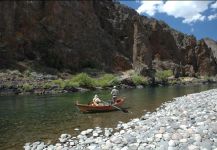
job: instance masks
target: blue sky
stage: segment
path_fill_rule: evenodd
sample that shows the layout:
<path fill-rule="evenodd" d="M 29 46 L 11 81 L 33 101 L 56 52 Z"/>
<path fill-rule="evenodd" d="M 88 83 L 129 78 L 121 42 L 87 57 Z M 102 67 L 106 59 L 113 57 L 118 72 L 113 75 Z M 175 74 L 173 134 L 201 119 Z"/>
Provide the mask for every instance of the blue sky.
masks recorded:
<path fill-rule="evenodd" d="M 168 24 L 173 28 L 184 33 L 189 34 L 193 34 L 198 40 L 202 38 L 208 37 L 213 39 L 217 42 L 217 1 L 182 1 L 164 1 L 164 2 L 159 0 L 157 1 L 140 1 L 138 0 L 134 1 L 124 0 L 126 1 L 121 0 L 120 3 L 124 4 L 136 10 L 140 15 L 144 15 L 146 16 L 155 18 L 159 20 L 162 20 Z"/>

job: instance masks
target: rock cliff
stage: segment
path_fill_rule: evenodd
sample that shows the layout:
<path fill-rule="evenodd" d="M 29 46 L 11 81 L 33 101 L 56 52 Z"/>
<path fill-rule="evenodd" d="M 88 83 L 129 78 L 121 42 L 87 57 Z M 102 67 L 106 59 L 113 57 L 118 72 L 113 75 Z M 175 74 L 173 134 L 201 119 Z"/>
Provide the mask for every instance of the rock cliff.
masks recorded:
<path fill-rule="evenodd" d="M 18 68 L 23 70 L 30 68 L 38 70 L 41 66 L 58 69 L 62 71 L 67 70 L 74 72 L 81 70 L 83 68 L 96 68 L 114 72 L 123 70 L 127 70 L 132 68 L 145 75 L 149 75 L 156 70 L 172 69 L 176 76 L 213 75 L 217 73 L 217 64 L 212 49 L 207 44 L 206 40 L 197 41 L 195 37 L 183 34 L 171 28 L 164 22 L 138 15 L 136 11 L 118 3 L 109 0 L 99 1 L 94 0 L 92 1 L 5 1 L 0 3 L 0 14 L 1 18 L 0 27 L 0 68 Z"/>
<path fill-rule="evenodd" d="M 216 61 L 217 61 L 217 42 L 209 38 L 205 38 L 204 40 L 207 46 L 211 49 Z"/>

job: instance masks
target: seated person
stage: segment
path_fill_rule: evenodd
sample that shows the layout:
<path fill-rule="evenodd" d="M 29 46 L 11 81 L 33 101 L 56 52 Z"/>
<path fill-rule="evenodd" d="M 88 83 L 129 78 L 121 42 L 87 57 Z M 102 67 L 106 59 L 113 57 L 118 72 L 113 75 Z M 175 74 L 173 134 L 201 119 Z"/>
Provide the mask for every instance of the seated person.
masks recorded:
<path fill-rule="evenodd" d="M 99 106 L 99 105 L 101 101 L 98 96 L 99 95 L 95 95 L 93 99 L 93 104 L 91 105 L 98 106 Z"/>

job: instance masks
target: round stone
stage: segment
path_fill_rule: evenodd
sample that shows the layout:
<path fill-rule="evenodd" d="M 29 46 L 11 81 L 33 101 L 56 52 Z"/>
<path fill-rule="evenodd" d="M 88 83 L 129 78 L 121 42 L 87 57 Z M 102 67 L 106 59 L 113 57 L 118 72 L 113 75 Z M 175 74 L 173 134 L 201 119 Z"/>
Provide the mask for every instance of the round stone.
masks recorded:
<path fill-rule="evenodd" d="M 181 129 L 186 130 L 187 128 L 187 126 L 185 125 L 180 125 L 180 127 Z"/>
<path fill-rule="evenodd" d="M 120 144 L 122 142 L 121 138 L 115 137 L 113 137 L 109 140 L 112 140 L 110 141 L 116 144 Z"/>
<path fill-rule="evenodd" d="M 165 132 L 165 128 L 164 127 L 160 127 L 159 133 L 161 134 Z"/>
<path fill-rule="evenodd" d="M 178 133 L 174 133 L 172 136 L 173 141 L 174 140 L 178 140 L 182 138 L 182 135 Z"/>
<path fill-rule="evenodd" d="M 194 137 L 195 141 L 200 142 L 202 138 L 201 138 L 200 134 L 195 134 Z"/>
<path fill-rule="evenodd" d="M 167 134 L 163 134 L 163 139 L 165 140 L 169 140 L 170 138 L 170 134 L 166 133 Z"/>
<path fill-rule="evenodd" d="M 56 143 L 56 146 L 61 146 L 61 144 L 60 143 Z"/>
<path fill-rule="evenodd" d="M 24 148 L 26 150 L 31 150 L 31 147 L 29 145 L 25 145 Z"/>
<path fill-rule="evenodd" d="M 189 134 L 193 134 L 194 132 L 192 128 L 191 128 L 187 129 L 187 130 Z"/>
<path fill-rule="evenodd" d="M 124 134 L 125 132 L 125 130 L 121 130 L 120 133 L 120 134 Z"/>
<path fill-rule="evenodd" d="M 93 135 L 95 137 L 99 136 L 100 135 L 96 132 L 94 132 Z"/>
<path fill-rule="evenodd" d="M 174 140 L 170 140 L 168 144 L 169 144 L 170 147 L 175 147 L 176 146 L 176 142 Z"/>
<path fill-rule="evenodd" d="M 182 143 L 186 143 L 187 141 L 187 139 L 180 139 L 181 144 Z"/>
<path fill-rule="evenodd" d="M 107 137 L 111 135 L 111 132 L 108 130 L 105 131 L 105 136 Z"/>
<path fill-rule="evenodd" d="M 155 134 L 155 137 L 161 139 L 163 135 L 161 134 Z"/>
<path fill-rule="evenodd" d="M 183 138 L 189 138 L 190 136 L 190 134 L 186 132 L 184 133 L 182 133 Z"/>
<path fill-rule="evenodd" d="M 148 142 L 151 142 L 155 139 L 151 137 L 152 138 L 147 138 Z"/>
<path fill-rule="evenodd" d="M 126 146 L 122 148 L 120 149 L 122 150 L 128 150 L 130 149 Z"/>
<path fill-rule="evenodd" d="M 188 148 L 190 150 L 199 150 L 198 146 L 193 145 L 189 145 Z"/>
<path fill-rule="evenodd" d="M 78 128 L 73 129 L 76 131 L 77 131 L 81 130 Z"/>
<path fill-rule="evenodd" d="M 166 150 L 179 150 L 175 147 L 168 147 L 168 149 Z"/>
<path fill-rule="evenodd" d="M 95 145 L 91 145 L 87 147 L 89 150 L 95 150 L 97 147 L 97 145 L 93 144 Z"/>

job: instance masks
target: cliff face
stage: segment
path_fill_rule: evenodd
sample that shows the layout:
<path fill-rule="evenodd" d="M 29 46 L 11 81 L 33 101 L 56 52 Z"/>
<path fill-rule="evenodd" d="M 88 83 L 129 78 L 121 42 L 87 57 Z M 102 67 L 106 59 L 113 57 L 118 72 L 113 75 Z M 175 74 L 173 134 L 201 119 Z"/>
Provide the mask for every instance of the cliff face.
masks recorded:
<path fill-rule="evenodd" d="M 217 62 L 217 42 L 209 38 L 205 38 L 204 40 L 207 46 L 211 49 L 215 59 Z"/>
<path fill-rule="evenodd" d="M 74 70 L 84 67 L 102 67 L 106 69 L 110 67 L 112 62 L 111 58 L 115 50 L 111 40 L 109 38 L 108 34 L 104 32 L 100 25 L 99 20 L 95 13 L 93 6 L 93 2 L 85 1 L 80 2 L 76 1 L 49 1 L 45 2 L 35 1 L 23 1 L 19 2 L 15 1 L 1 2 L 1 16 L 3 16 L 3 20 L 0 25 L 2 37 L 1 43 L 4 45 L 7 50 L 9 59 L 2 58 L 2 61 L 15 60 L 19 62 L 21 61 L 30 60 L 41 65 L 47 65 L 58 69 L 63 68 Z M 4 62 L 5 65 L 12 64 Z"/>
<path fill-rule="evenodd" d="M 78 71 L 83 68 L 94 68 L 103 69 L 106 71 L 116 71 L 125 70 L 133 68 L 138 72 L 148 75 L 151 70 L 158 69 L 172 69 L 177 76 L 182 75 L 186 75 L 191 76 L 196 74 L 205 75 L 215 75 L 217 71 L 217 65 L 213 55 L 212 49 L 208 47 L 204 40 L 198 41 L 192 36 L 185 35 L 172 29 L 165 23 L 139 15 L 132 9 L 111 1 L 17 1 L 0 2 L 0 15 L 2 19 L 0 23 L 0 68 L 7 68 L 11 67 L 24 69 L 30 66 L 36 69 L 40 66 L 46 66 L 62 70 L 67 69 L 73 71 Z"/>

